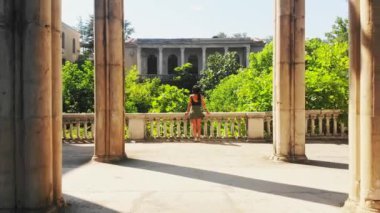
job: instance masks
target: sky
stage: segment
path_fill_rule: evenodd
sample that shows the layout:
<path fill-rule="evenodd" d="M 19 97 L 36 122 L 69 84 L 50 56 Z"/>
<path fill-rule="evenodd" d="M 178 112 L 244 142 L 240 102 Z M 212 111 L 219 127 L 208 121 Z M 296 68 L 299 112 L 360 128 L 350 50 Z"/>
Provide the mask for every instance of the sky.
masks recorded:
<path fill-rule="evenodd" d="M 124 0 L 125 19 L 131 22 L 135 32 L 131 37 L 138 38 L 209 38 L 221 32 L 231 35 L 235 33 L 246 33 L 250 37 L 263 39 L 273 35 L 274 29 L 274 0 Z M 348 18 L 348 11 L 347 0 L 306 0 L 306 38 L 312 38 L 317 37 L 324 38 L 324 34 L 330 30 L 337 17 Z M 94 0 L 62 0 L 63 8 L 62 6 L 63 21 L 68 24 L 75 27 L 81 16 L 83 20 L 88 19 L 89 15 L 93 14 L 94 8 L 93 4 Z"/>

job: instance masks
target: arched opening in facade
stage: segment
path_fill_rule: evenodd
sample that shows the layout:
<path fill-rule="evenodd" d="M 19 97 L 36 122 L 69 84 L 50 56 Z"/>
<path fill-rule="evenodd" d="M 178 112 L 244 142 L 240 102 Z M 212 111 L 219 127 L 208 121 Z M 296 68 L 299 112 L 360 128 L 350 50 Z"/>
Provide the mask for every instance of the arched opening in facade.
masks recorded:
<path fill-rule="evenodd" d="M 199 71 L 198 66 L 198 57 L 195 55 L 190 55 L 188 58 L 188 62 L 192 64 L 192 69 L 190 71 L 191 74 L 197 75 Z"/>
<path fill-rule="evenodd" d="M 155 74 L 156 76 L 157 72 L 157 57 L 154 55 L 149 55 L 147 61 L 147 73 L 150 74 Z"/>
<path fill-rule="evenodd" d="M 168 74 L 174 74 L 175 72 L 174 68 L 175 69 L 177 66 L 178 68 L 178 59 L 176 55 L 173 54 L 169 56 L 168 61 Z"/>

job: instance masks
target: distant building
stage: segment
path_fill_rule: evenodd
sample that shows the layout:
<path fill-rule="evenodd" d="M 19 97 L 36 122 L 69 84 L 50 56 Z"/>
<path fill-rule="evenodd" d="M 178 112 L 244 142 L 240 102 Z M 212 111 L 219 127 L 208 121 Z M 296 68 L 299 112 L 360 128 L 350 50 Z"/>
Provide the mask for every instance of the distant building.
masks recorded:
<path fill-rule="evenodd" d="M 202 70 L 206 69 L 207 58 L 208 56 L 217 52 L 223 54 L 229 51 L 233 51 L 237 53 L 237 59 L 242 66 L 248 66 L 249 62 L 249 53 L 262 50 L 265 45 L 263 41 L 259 41 L 248 38 L 223 38 L 201 39 L 194 38 L 192 39 L 131 39 L 126 42 L 125 47 L 125 65 L 128 71 L 132 66 L 137 65 L 140 75 L 169 75 L 173 73 L 175 67 L 181 66 L 185 63 L 189 62 L 194 65 L 192 73 L 197 74 Z"/>
<path fill-rule="evenodd" d="M 69 61 L 73 62 L 77 61 L 80 53 L 80 34 L 77 30 L 70 26 L 64 23 L 62 23 L 62 37 L 61 35 L 62 41 L 62 62 Z"/>

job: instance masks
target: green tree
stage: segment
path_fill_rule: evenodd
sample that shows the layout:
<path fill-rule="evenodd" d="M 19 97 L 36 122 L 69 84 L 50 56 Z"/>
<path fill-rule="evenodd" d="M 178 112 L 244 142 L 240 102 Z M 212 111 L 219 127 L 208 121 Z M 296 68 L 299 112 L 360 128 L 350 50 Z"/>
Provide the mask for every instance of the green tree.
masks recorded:
<path fill-rule="evenodd" d="M 250 64 L 249 68 L 241 69 L 237 74 L 226 77 L 217 85 L 215 89 L 210 92 L 209 101 L 208 105 L 210 110 L 215 111 L 233 112 L 236 111 L 270 111 L 272 107 L 272 68 L 273 48 L 273 44 L 269 43 L 260 53 L 251 53 L 250 58 Z"/>
<path fill-rule="evenodd" d="M 306 43 L 306 48 L 307 52 L 306 59 L 306 73 L 305 77 L 306 85 L 306 109 L 341 109 L 346 110 L 348 106 L 348 69 L 349 65 L 348 50 L 348 42 L 342 42 L 326 43 L 319 39 L 312 39 Z"/>
<path fill-rule="evenodd" d="M 138 112 L 141 113 L 145 113 L 149 111 L 152 107 L 152 102 L 154 98 L 158 96 L 158 89 L 160 85 L 161 81 L 157 78 L 147 79 L 141 82 L 138 76 L 138 71 L 135 65 L 131 70 L 129 70 L 126 76 L 125 81 L 125 89 L 126 95 L 125 106 L 126 112 L 130 113 L 134 113 Z"/>
<path fill-rule="evenodd" d="M 150 112 L 160 113 L 158 112 L 184 112 L 186 109 L 189 95 L 189 91 L 186 89 L 180 89 L 175 86 L 167 85 L 161 85 L 158 90 L 158 96 L 154 98 L 153 97 L 152 106 Z"/>
<path fill-rule="evenodd" d="M 334 25 L 332 27 L 332 31 L 325 34 L 326 37 L 328 42 L 330 43 L 339 42 L 348 42 L 348 19 L 340 18 L 342 17 L 337 17 L 337 18 Z"/>
<path fill-rule="evenodd" d="M 179 88 L 184 88 L 190 90 L 191 90 L 193 86 L 197 83 L 197 77 L 191 73 L 192 68 L 192 64 L 190 63 L 185 63 L 184 65 L 177 67 L 174 69 L 174 73 L 173 82 L 172 80 L 171 84 L 178 87 Z"/>
<path fill-rule="evenodd" d="M 201 72 L 201 78 L 199 84 L 202 88 L 202 90 L 206 92 L 210 91 L 216 87 L 222 79 L 232 74 L 236 74 L 241 67 L 240 63 L 237 59 L 237 55 L 236 52 L 229 52 L 223 55 L 219 53 L 214 54 L 209 56 L 207 60 L 207 69 Z"/>
<path fill-rule="evenodd" d="M 63 75 L 63 111 L 70 113 L 89 112 L 93 112 L 94 106 L 94 67 L 90 61 L 85 61 L 83 65 L 80 66 L 76 63 L 72 63 L 68 61 L 64 65 L 62 69 Z"/>

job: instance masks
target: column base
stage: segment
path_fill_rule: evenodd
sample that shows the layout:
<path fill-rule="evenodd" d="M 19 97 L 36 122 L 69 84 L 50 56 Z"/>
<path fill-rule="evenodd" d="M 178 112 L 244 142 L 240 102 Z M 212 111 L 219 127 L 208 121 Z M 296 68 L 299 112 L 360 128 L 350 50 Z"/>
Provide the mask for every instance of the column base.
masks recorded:
<path fill-rule="evenodd" d="M 100 156 L 94 155 L 92 158 L 92 160 L 98 162 L 107 163 L 112 162 L 119 161 L 123 160 L 127 158 L 126 154 L 119 156 Z"/>
<path fill-rule="evenodd" d="M 297 155 L 291 156 L 279 155 L 276 154 L 272 155 L 270 159 L 275 161 L 290 162 L 305 162 L 309 159 L 305 156 L 307 155 Z"/>
<path fill-rule="evenodd" d="M 346 213 L 353 213 L 357 212 L 358 204 L 358 202 L 348 198 L 345 202 L 343 208 L 343 212 Z"/>

